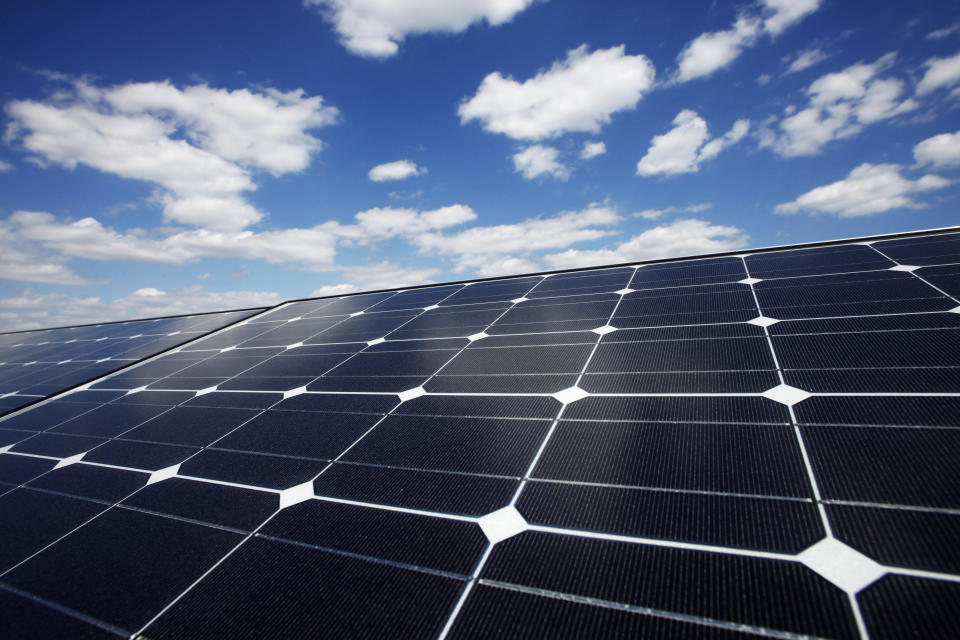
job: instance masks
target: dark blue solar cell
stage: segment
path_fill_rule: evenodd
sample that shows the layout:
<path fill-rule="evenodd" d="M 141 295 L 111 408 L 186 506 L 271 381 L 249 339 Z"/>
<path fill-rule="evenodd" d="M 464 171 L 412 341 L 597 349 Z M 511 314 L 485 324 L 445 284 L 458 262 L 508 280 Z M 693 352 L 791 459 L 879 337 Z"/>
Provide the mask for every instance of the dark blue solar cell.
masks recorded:
<path fill-rule="evenodd" d="M 209 449 L 200 452 L 182 464 L 179 471 L 180 476 L 193 476 L 234 483 L 276 489 L 284 489 L 310 481 L 328 464 L 323 461 L 301 459 L 281 456 Z"/>
<path fill-rule="evenodd" d="M 316 495 L 432 511 L 481 516 L 508 505 L 517 484 L 516 480 L 471 475 L 386 468 L 353 464 L 335 463 L 314 482 Z"/>
<path fill-rule="evenodd" d="M 737 423 L 768 424 L 789 424 L 789 413 L 784 405 L 759 397 L 607 397 L 593 396 L 575 402 L 567 407 L 564 414 L 565 419 L 667 422 L 704 422 L 712 424 Z"/>
<path fill-rule="evenodd" d="M 553 347 L 542 347 L 486 348 L 475 346 L 463 351 L 442 370 L 443 375 L 462 375 L 539 374 L 580 373 L 592 350 L 591 345 L 565 345 Z M 474 344 L 479 345 L 482 341 Z"/>
<path fill-rule="evenodd" d="M 951 264 L 951 265 L 928 267 L 923 268 L 915 272 L 915 274 L 947 294 L 955 298 L 960 297 L 960 264 Z M 960 257 L 956 259 L 960 262 Z"/>
<path fill-rule="evenodd" d="M 127 439 L 193 446 L 204 446 L 210 444 L 259 414 L 257 410 L 222 408 L 188 407 L 176 407 L 130 431 L 124 433 L 123 438 Z"/>
<path fill-rule="evenodd" d="M 843 245 L 806 249 L 788 250 L 753 254 L 745 258 L 751 278 L 777 278 L 882 270 L 895 266 L 895 263 L 869 247 L 860 245 Z"/>
<path fill-rule="evenodd" d="M 105 437 L 113 437 L 134 428 L 143 423 L 170 409 L 167 405 L 138 405 L 110 404 L 98 407 L 79 416 L 54 427 L 52 431 L 59 433 Z"/>
<path fill-rule="evenodd" d="M 247 531 L 252 531 L 277 510 L 278 498 L 276 493 L 186 480 L 178 478 L 173 478 L 147 486 L 125 500 L 122 505 Z"/>
<path fill-rule="evenodd" d="M 0 483 L 5 483 L 13 485 L 19 485 L 45 473 L 54 467 L 58 461 L 54 460 L 9 454 L 0 454 Z"/>
<path fill-rule="evenodd" d="M 169 603 L 243 538 L 241 534 L 124 509 L 114 508 L 77 530 L 61 543 L 51 547 L 5 576 L 4 581 L 11 585 L 128 630 L 137 630 L 157 612 Z"/>
<path fill-rule="evenodd" d="M 366 353 L 360 353 L 330 371 L 329 375 L 334 377 L 341 376 L 374 376 L 388 374 L 400 376 L 407 375 L 430 375 L 434 373 L 456 354 L 457 350 L 434 350 L 430 351 L 409 351 Z"/>
<path fill-rule="evenodd" d="M 877 427 L 844 427 L 811 426 L 801 428 L 811 462 L 824 498 L 893 505 L 908 505 L 954 509 L 960 508 L 960 477 L 955 471 L 956 461 L 960 453 L 960 429 Z"/>
<path fill-rule="evenodd" d="M 684 287 L 731 282 L 736 282 L 747 277 L 743 262 L 740 258 L 723 258 L 645 265 L 639 268 L 630 282 L 629 288 L 639 290 L 672 287 Z"/>
<path fill-rule="evenodd" d="M 314 394 L 310 393 L 295 396 L 285 399 L 273 408 L 277 410 L 330 412 L 337 413 L 366 413 L 382 415 L 397 405 L 399 401 L 396 395 L 340 394 Z"/>
<path fill-rule="evenodd" d="M 333 459 L 362 435 L 382 417 L 374 414 L 361 414 L 279 411 L 270 410 L 259 415 L 217 443 L 219 448 L 286 455 L 306 458 Z"/>
<path fill-rule="evenodd" d="M 694 543 L 797 554 L 825 536 L 818 511 L 812 501 L 786 500 L 740 496 L 670 491 L 538 481 L 527 485 L 517 506 L 528 521 L 549 526 Z"/>
<path fill-rule="evenodd" d="M 424 383 L 424 388 L 428 391 L 438 393 L 544 393 L 553 394 L 574 385 L 579 375 L 572 372 L 564 375 L 550 374 L 480 374 L 446 375 L 442 373 Z"/>
<path fill-rule="evenodd" d="M 897 575 L 887 575 L 860 592 L 857 596 L 870 637 L 880 640 L 891 640 L 910 637 L 948 640 L 956 636 L 956 631 L 960 626 L 960 609 L 956 606 L 960 598 L 960 585 L 952 581 L 919 578 Z"/>
<path fill-rule="evenodd" d="M 96 500 L 102 500 L 112 503 L 121 499 L 145 485 L 149 477 L 146 473 L 123 470 L 80 463 L 53 470 L 30 482 L 28 486 Z"/>
<path fill-rule="evenodd" d="M 122 634 L 122 630 L 105 628 L 97 625 L 94 621 L 84 620 L 47 606 L 26 594 L 17 594 L 7 588 L 0 588 L 0 636 L 22 640 L 41 640 L 49 638 L 81 638 L 85 640 L 114 640 Z"/>
<path fill-rule="evenodd" d="M 960 262 L 960 233 L 946 234 L 894 240 L 880 241 L 873 243 L 874 247 L 885 255 L 902 264 L 915 265 L 938 265 Z"/>
<path fill-rule="evenodd" d="M 924 331 L 902 331 L 795 336 L 773 336 L 773 344 L 781 364 L 785 368 L 802 368 L 821 369 L 889 367 L 893 368 L 955 366 L 960 362 L 960 329 L 936 329 Z"/>
<path fill-rule="evenodd" d="M 4 542 L 0 547 L 0 572 L 4 572 L 56 540 L 90 518 L 105 510 L 109 505 L 28 489 L 18 489 L 0 496 L 0 520 L 6 523 L 3 536 Z"/>
<path fill-rule="evenodd" d="M 767 425 L 744 425 L 609 423 L 562 420 L 532 474 L 535 478 L 641 487 L 652 487 L 808 498 L 812 496 L 801 452 L 792 428 Z"/>
<path fill-rule="evenodd" d="M 936 571 L 960 572 L 960 548 L 953 544 L 955 533 L 960 525 L 960 514 L 931 511 L 840 505 L 827 505 L 827 512 L 836 537 L 871 558 L 886 565 Z"/>
<path fill-rule="evenodd" d="M 34 436 L 34 432 L 8 430 L 0 429 L 0 447 L 4 447 L 21 441 Z"/>
<path fill-rule="evenodd" d="M 181 463 L 197 451 L 197 449 L 180 446 L 119 440 L 110 440 L 85 455 L 84 460 L 88 462 L 96 462 L 118 466 L 153 471 Z"/>
<path fill-rule="evenodd" d="M 711 626 L 705 623 L 644 614 L 637 611 L 592 604 L 555 595 L 519 591 L 514 588 L 501 588 L 481 583 L 472 590 L 451 631 L 451 638 L 484 639 L 493 637 L 516 638 L 550 638 L 561 640 L 602 637 L 633 638 L 677 638 L 694 637 L 712 640 L 732 640 L 756 637 L 732 628 Z"/>
<path fill-rule="evenodd" d="M 386 466 L 499 475 L 522 476 L 552 423 L 548 420 L 405 416 L 389 416 L 379 424 L 343 457 L 343 461 L 353 461 Z"/>
<path fill-rule="evenodd" d="M 282 399 L 282 394 L 274 393 L 242 393 L 212 392 L 200 395 L 183 404 L 188 406 L 219 407 L 245 409 L 263 409 L 275 404 Z"/>
<path fill-rule="evenodd" d="M 26 412 L 0 420 L 0 427 L 7 429 L 19 429 L 33 431 L 43 431 L 81 414 L 91 411 L 94 407 L 89 404 L 61 400 L 57 400 L 32 408 Z"/>
<path fill-rule="evenodd" d="M 627 543 L 526 532 L 496 545 L 480 577 L 486 579 L 670 612 L 796 633 L 836 638 L 858 638 L 857 627 L 845 593 L 798 563 Z M 783 598 L 783 594 L 802 594 L 802 598 Z M 603 576 L 589 580 L 588 576 Z"/>
<path fill-rule="evenodd" d="M 271 540 L 253 539 L 245 544 L 212 572 L 209 576 L 145 631 L 145 635 L 154 638 L 210 637 L 223 636 L 236 638 L 291 637 L 374 637 L 384 633 L 405 638 L 436 637 L 462 588 L 461 580 Z M 264 594 L 283 594 L 269 597 L 269 606 L 263 606 Z"/>
<path fill-rule="evenodd" d="M 529 396 L 486 397 L 482 396 L 441 396 L 427 395 L 405 402 L 394 411 L 393 415 L 495 417 L 554 418 L 561 405 L 552 398 Z"/>
<path fill-rule="evenodd" d="M 34 436 L 15 445 L 11 451 L 61 458 L 65 458 L 79 453 L 89 451 L 106 441 L 101 438 L 48 433 L 42 433 Z"/>
<path fill-rule="evenodd" d="M 469 575 L 485 549 L 487 540 L 475 523 L 430 517 L 381 509 L 373 509 L 319 500 L 310 500 L 282 511 L 261 530 L 260 534 L 322 547 L 436 570 Z"/>

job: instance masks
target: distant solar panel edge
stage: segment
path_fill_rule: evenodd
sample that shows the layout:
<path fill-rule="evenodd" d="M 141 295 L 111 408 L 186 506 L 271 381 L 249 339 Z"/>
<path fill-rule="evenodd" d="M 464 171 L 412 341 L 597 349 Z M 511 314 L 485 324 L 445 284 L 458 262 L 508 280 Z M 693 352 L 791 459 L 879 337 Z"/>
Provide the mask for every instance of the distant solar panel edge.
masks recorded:
<path fill-rule="evenodd" d="M 46 329 L 29 330 L 0 333 L 0 341 L 8 337 L 7 343 L 0 346 L 0 417 L 11 414 L 92 384 L 106 376 L 138 366 L 147 361 L 179 348 L 190 342 L 226 328 L 272 308 L 257 307 L 251 308 L 157 317 L 92 324 L 73 325 Z M 3 366 L 21 364 L 10 361 L 10 347 L 28 346 L 33 343 L 14 343 L 9 338 L 27 337 L 31 335 L 129 326 L 146 327 L 145 323 L 169 323 L 182 328 L 166 333 L 144 333 L 132 335 L 128 338 L 153 338 L 153 344 L 142 345 L 130 358 L 116 358 L 129 352 L 113 353 L 96 360 L 77 360 L 73 358 L 51 361 L 58 365 L 73 364 L 69 371 L 58 369 L 48 382 L 39 388 L 33 385 L 10 392 L 10 385 L 4 385 Z M 110 337 L 75 339 L 61 342 L 65 345 L 84 340 L 99 342 Z M 184 327 L 182 323 L 197 317 L 202 322 Z M 57 342 L 45 340 L 35 345 L 40 346 Z M 207 321 L 223 318 L 212 326 Z M 34 361 L 27 364 L 33 365 L 39 362 Z M 174 336 L 182 336 L 187 339 L 181 339 Z M 95 366 L 107 363 L 102 367 Z"/>

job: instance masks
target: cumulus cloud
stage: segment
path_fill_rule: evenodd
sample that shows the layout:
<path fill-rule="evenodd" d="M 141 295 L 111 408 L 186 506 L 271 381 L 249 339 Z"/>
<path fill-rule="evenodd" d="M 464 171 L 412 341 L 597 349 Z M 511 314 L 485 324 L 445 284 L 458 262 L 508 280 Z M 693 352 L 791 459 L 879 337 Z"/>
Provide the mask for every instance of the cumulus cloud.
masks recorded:
<path fill-rule="evenodd" d="M 309 295 L 309 297 L 315 297 L 338 296 L 356 292 L 360 290 L 359 286 L 349 283 L 341 283 L 334 285 L 325 285 L 313 290 Z"/>
<path fill-rule="evenodd" d="M 872 64 L 858 63 L 841 71 L 824 75 L 811 84 L 806 91 L 810 101 L 804 109 L 787 111 L 788 115 L 779 122 L 778 131 L 767 128 L 761 131 L 761 146 L 773 148 L 780 156 L 791 157 L 818 154 L 830 142 L 851 137 L 858 134 L 868 125 L 917 109 L 920 104 L 911 98 L 903 98 L 904 84 L 900 79 L 880 77 L 894 62 L 897 53 L 888 53 Z"/>
<path fill-rule="evenodd" d="M 667 133 L 654 137 L 646 154 L 637 164 L 637 175 L 645 176 L 660 175 L 673 175 L 698 171 L 700 163 L 714 158 L 726 148 L 740 141 L 748 133 L 750 126 L 749 120 L 737 120 L 729 132 L 722 136 L 710 140 L 706 121 L 694 111 L 686 109 L 679 113 L 673 121 L 674 127 Z"/>
<path fill-rule="evenodd" d="M 584 144 L 580 154 L 581 159 L 587 160 L 605 154 L 607 150 L 604 142 L 595 142 L 589 141 Z"/>
<path fill-rule="evenodd" d="M 960 22 L 954 24 L 931 32 L 927 34 L 926 39 L 931 40 L 937 40 L 945 38 L 957 31 L 960 30 Z"/>
<path fill-rule="evenodd" d="M 921 209 L 927 205 L 913 199 L 914 195 L 946 187 L 951 182 L 939 176 L 930 174 L 911 180 L 901 175 L 902 167 L 895 164 L 875 164 L 865 163 L 856 168 L 843 180 L 816 188 L 802 195 L 792 202 L 780 204 L 775 209 L 775 213 L 790 214 L 805 211 L 834 214 L 842 218 L 865 216 L 899 208 Z"/>
<path fill-rule="evenodd" d="M 818 48 L 812 48 L 801 51 L 792 57 L 788 57 L 783 60 L 785 62 L 789 61 L 789 65 L 782 75 L 788 75 L 802 71 L 815 65 L 827 59 L 830 56 Z"/>
<path fill-rule="evenodd" d="M 414 162 L 407 160 L 400 160 L 392 162 L 381 164 L 374 167 L 368 172 L 368 176 L 371 181 L 378 182 L 400 180 L 425 174 L 428 170 L 417 166 Z"/>
<path fill-rule="evenodd" d="M 519 13 L 532 4 L 536 0 L 304 0 L 304 6 L 318 9 L 333 25 L 345 47 L 354 54 L 376 58 L 385 58 L 397 54 L 400 44 L 407 36 L 431 32 L 456 33 L 464 31 L 473 24 L 483 21 L 495 27 L 509 22 Z"/>
<path fill-rule="evenodd" d="M 11 171 L 14 169 L 14 166 L 10 163 L 0 160 L 0 173 L 3 173 Z"/>
<path fill-rule="evenodd" d="M 358 284 L 358 290 L 370 290 L 387 289 L 431 283 L 434 276 L 438 273 L 439 269 L 428 267 L 406 267 L 387 261 L 383 261 L 376 263 L 362 265 L 341 267 L 337 269 L 349 280 Z"/>
<path fill-rule="evenodd" d="M 681 83 L 710 75 L 732 64 L 744 49 L 755 44 L 762 35 L 775 37 L 819 8 L 821 0 L 760 0 L 757 4 L 741 13 L 729 29 L 703 33 L 687 44 L 678 56 L 678 66 L 674 80 Z"/>
<path fill-rule="evenodd" d="M 916 163 L 921 166 L 925 165 L 936 168 L 960 166 L 960 131 L 953 133 L 944 133 L 924 140 L 914 146 L 913 152 Z"/>
<path fill-rule="evenodd" d="M 550 68 L 521 83 L 496 71 L 485 77 L 475 95 L 463 101 L 458 111 L 462 124 L 478 119 L 487 131 L 504 134 L 514 139 L 535 140 L 557 136 L 566 132 L 598 132 L 611 118 L 614 113 L 635 108 L 645 92 L 653 85 L 655 73 L 652 63 L 643 55 L 627 55 L 623 45 L 590 52 L 586 44 L 568 52 L 564 60 L 556 61 Z"/>
<path fill-rule="evenodd" d="M 305 169 L 323 143 L 309 132 L 337 121 L 337 109 L 327 106 L 319 96 L 309 97 L 301 90 L 283 92 L 269 88 L 258 92 L 242 89 L 231 91 L 199 85 L 181 89 L 167 82 L 132 83 L 103 89 L 79 79 L 44 101 L 18 100 L 5 105 L 10 122 L 5 139 L 21 145 L 41 165 L 57 165 L 71 169 L 80 164 L 125 178 L 147 182 L 157 187 L 156 200 L 162 204 L 165 220 L 221 231 L 236 231 L 259 221 L 264 215 L 244 199 L 244 193 L 255 190 L 254 171 L 264 171 L 276 176 Z"/>
<path fill-rule="evenodd" d="M 655 227 L 635 236 L 611 249 L 585 250 L 570 250 L 545 256 L 544 260 L 550 267 L 556 269 L 585 267 L 639 261 L 678 256 L 684 256 L 731 251 L 745 247 L 749 239 L 748 235 L 737 227 L 713 224 L 707 221 L 695 219 L 680 219 L 669 224 Z"/>
<path fill-rule="evenodd" d="M 58 293 L 40 293 L 28 289 L 0 300 L 0 331 L 28 330 L 56 326 L 65 326 L 88 323 L 207 312 L 233 309 L 272 306 L 284 300 L 280 294 L 268 291 L 236 291 L 214 292 L 199 286 L 193 286 L 170 291 L 166 291 L 153 287 L 143 287 L 125 296 L 113 299 L 105 299 L 95 296 L 74 296 Z"/>
<path fill-rule="evenodd" d="M 362 243 L 404 235 L 411 236 L 430 231 L 444 229 L 476 219 L 477 215 L 469 206 L 456 204 L 429 211 L 419 211 L 412 209 L 387 207 L 375 208 L 360 212 L 355 215 L 357 225 L 346 225 L 331 224 L 327 227 L 339 237 L 351 239 Z"/>
<path fill-rule="evenodd" d="M 569 179 L 571 173 L 570 169 L 558 161 L 559 152 L 556 148 L 540 145 L 532 145 L 512 156 L 515 170 L 523 175 L 526 179 L 531 180 L 543 175 L 548 175 L 563 181 Z"/>
<path fill-rule="evenodd" d="M 356 213 L 355 224 L 345 225 L 335 221 L 324 222 L 313 227 L 263 231 L 220 231 L 207 229 L 146 231 L 138 229 L 118 231 L 90 217 L 74 221 L 59 219 L 47 212 L 17 211 L 0 223 L 0 249 L 6 249 L 4 262 L 0 267 L 0 277 L 13 280 L 67 284 L 89 284 L 89 280 L 73 272 L 66 264 L 73 259 L 181 265 L 206 258 L 228 258 L 260 260 L 273 264 L 288 264 L 312 271 L 328 271 L 333 268 L 338 244 L 366 244 L 399 236 L 409 237 L 448 228 L 477 218 L 473 210 L 464 205 L 452 205 L 433 210 L 421 211 L 409 209 L 379 208 Z"/>
<path fill-rule="evenodd" d="M 699 213 L 713 208 L 713 203 L 698 203 L 700 204 L 689 205 L 684 207 L 670 206 L 659 209 L 646 209 L 632 214 L 632 217 L 641 218 L 648 220 L 657 220 L 668 214 L 678 212 Z"/>
<path fill-rule="evenodd" d="M 951 87 L 960 83 L 960 53 L 948 58 L 931 58 L 925 62 L 926 72 L 918 84 L 916 91 L 918 95 L 926 95 L 938 89 Z"/>
<path fill-rule="evenodd" d="M 822 0 L 760 0 L 764 15 L 763 24 L 764 30 L 773 36 L 777 36 L 791 26 L 819 9 Z"/>
<path fill-rule="evenodd" d="M 560 213 L 554 216 L 528 219 L 514 224 L 473 227 L 455 234 L 425 233 L 413 239 L 414 244 L 424 253 L 455 257 L 458 270 L 471 269 L 490 269 L 490 265 L 507 258 L 529 260 L 529 253 L 537 251 L 564 248 L 576 243 L 598 239 L 614 233 L 608 228 L 621 221 L 621 217 L 610 205 L 594 204 L 583 210 Z M 529 261 L 523 263 L 525 272 L 535 262 Z"/>

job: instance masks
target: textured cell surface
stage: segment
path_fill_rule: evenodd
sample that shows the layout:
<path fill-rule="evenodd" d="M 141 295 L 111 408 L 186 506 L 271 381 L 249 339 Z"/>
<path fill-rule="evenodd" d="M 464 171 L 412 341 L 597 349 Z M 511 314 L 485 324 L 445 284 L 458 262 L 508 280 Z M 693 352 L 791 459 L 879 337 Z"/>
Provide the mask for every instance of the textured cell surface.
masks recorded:
<path fill-rule="evenodd" d="M 0 636 L 22 638 L 401 637 L 405 638 L 796 637 L 850 638 L 955 637 L 960 620 L 960 323 L 960 233 L 941 232 L 424 287 L 291 302 L 269 309 L 0 335 Z"/>

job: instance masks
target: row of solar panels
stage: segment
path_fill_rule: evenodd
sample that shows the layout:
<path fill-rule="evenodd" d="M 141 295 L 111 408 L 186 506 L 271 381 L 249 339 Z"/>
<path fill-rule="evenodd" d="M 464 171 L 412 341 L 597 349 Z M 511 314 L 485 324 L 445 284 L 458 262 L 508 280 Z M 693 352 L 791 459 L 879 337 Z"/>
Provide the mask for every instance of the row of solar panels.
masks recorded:
<path fill-rule="evenodd" d="M 0 421 L 0 518 L 8 532 L 0 559 L 0 628 L 7 635 L 143 634 L 150 637 L 344 635 L 557 637 L 714 635 L 948 637 L 957 626 L 960 597 L 960 478 L 956 471 L 960 406 L 960 234 L 942 233 L 919 237 L 467 283 L 289 303 L 240 323 Z"/>

